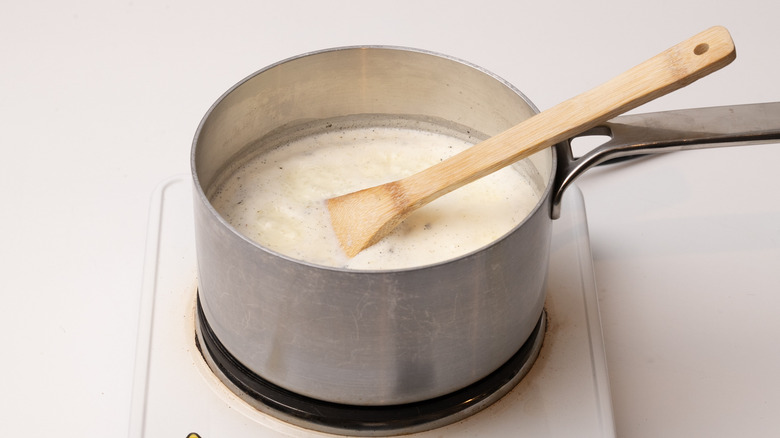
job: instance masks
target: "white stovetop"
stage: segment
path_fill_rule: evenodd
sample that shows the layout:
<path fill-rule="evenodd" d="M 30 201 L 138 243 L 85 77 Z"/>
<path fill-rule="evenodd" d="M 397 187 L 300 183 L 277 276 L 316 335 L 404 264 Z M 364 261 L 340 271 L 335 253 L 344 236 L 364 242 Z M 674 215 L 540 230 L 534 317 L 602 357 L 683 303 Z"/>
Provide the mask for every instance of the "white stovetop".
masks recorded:
<path fill-rule="evenodd" d="M 645 111 L 780 100 L 779 3 L 760 0 L 665 1 L 543 2 L 487 1 L 304 2 L 292 0 L 255 1 L 45 1 L 8 3 L 0 16 L 3 67 L 0 71 L 0 175 L 4 208 L 0 217 L 3 302 L 0 313 L 4 347 L 0 388 L 0 429 L 8 436 L 126 436 L 129 427 L 133 371 L 143 275 L 147 218 L 153 190 L 168 176 L 187 173 L 190 142 L 202 114 L 225 89 L 255 70 L 289 56 L 326 47 L 359 44 L 405 45 L 443 52 L 479 64 L 512 82 L 543 110 L 714 24 L 728 26 L 737 44 L 738 59 L 722 71 L 639 109 Z M 780 144 L 684 152 L 589 172 L 579 180 L 587 208 L 617 436 L 776 436 L 780 430 L 780 317 L 780 174 Z"/>

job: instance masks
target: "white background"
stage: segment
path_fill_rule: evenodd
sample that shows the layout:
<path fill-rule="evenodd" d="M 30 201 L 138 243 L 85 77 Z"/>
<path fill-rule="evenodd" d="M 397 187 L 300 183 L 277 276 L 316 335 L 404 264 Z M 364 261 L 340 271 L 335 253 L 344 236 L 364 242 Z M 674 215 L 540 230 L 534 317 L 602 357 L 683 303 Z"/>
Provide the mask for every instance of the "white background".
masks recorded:
<path fill-rule="evenodd" d="M 441 52 L 479 64 L 515 84 L 542 110 L 594 86 L 670 46 L 718 23 L 729 28 L 737 46 L 738 60 L 718 73 L 633 112 L 780 100 L 780 7 L 773 1 L 503 1 L 298 2 L 294 1 L 48 1 L 7 3 L 0 14 L 0 185 L 4 207 L 0 216 L 0 337 L 0 431 L 5 436 L 125 437 L 128 423 L 148 210 L 152 191 L 164 178 L 189 172 L 189 144 L 200 118 L 222 92 L 253 71 L 290 56 L 327 47 L 362 44 L 403 45 Z M 776 436 L 780 431 L 780 207 L 779 144 L 683 152 L 589 172 L 579 180 L 587 205 L 617 432 L 620 437 L 691 436 Z"/>

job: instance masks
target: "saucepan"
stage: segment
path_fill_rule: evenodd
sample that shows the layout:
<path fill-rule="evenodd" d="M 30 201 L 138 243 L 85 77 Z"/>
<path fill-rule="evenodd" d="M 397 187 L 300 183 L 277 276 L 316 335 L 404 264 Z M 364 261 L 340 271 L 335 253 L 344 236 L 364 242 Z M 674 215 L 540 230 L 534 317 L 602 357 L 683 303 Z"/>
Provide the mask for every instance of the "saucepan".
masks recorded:
<path fill-rule="evenodd" d="M 327 407 L 344 406 L 383 412 L 444 398 L 489 376 L 516 354 L 542 322 L 552 223 L 559 214 L 562 192 L 585 170 L 610 159 L 695 148 L 780 140 L 780 102 L 621 116 L 584 133 L 609 135 L 612 139 L 582 157 L 574 158 L 569 141 L 530 156 L 524 165 L 534 167 L 540 200 L 530 214 L 510 232 L 481 249 L 440 263 L 404 269 L 364 271 L 314 265 L 273 252 L 236 231 L 212 206 L 209 195 L 220 176 L 253 148 L 262 148 L 263 140 L 303 125 L 370 114 L 461 126 L 488 138 L 539 112 L 532 102 L 515 87 L 482 68 L 448 56 L 410 48 L 366 46 L 329 49 L 287 59 L 256 72 L 231 88 L 208 110 L 195 135 L 191 158 L 193 182 L 200 311 L 204 322 L 232 366 L 286 395 L 296 394 Z"/>

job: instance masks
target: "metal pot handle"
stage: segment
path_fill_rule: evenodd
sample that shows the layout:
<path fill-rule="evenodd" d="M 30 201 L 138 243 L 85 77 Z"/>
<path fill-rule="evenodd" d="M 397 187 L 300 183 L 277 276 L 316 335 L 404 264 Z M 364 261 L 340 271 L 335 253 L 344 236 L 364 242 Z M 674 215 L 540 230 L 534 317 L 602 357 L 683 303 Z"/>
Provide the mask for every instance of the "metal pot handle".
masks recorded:
<path fill-rule="evenodd" d="M 780 142 L 780 102 L 690 109 L 621 116 L 600 125 L 555 146 L 558 160 L 554 189 L 551 215 L 553 219 L 559 218 L 561 201 L 564 190 L 580 175 L 589 168 L 605 162 L 622 158 L 692 149 Z M 611 139 L 579 158 L 572 156 L 571 139 L 589 135 L 607 135 Z"/>

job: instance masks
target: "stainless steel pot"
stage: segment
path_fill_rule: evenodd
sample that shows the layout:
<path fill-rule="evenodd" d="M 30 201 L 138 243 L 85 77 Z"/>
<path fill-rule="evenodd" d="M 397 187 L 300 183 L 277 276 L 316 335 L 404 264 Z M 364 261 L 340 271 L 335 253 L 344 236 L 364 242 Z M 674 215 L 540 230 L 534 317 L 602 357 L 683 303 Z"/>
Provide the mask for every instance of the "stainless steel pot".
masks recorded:
<path fill-rule="evenodd" d="M 552 218 L 557 217 L 561 193 L 585 169 L 613 157 L 681 149 L 738 141 L 764 142 L 780 137 L 778 104 L 677 112 L 619 118 L 591 132 L 614 135 L 612 142 L 575 161 L 568 143 L 537 153 L 522 165 L 537 169 L 540 201 L 531 214 L 508 234 L 475 252 L 435 265 L 392 271 L 354 271 L 312 265 L 269 251 L 234 230 L 212 207 L 207 195 L 224 172 L 265 141 L 302 125 L 367 115 L 379 115 L 461 126 L 486 136 L 493 135 L 538 112 L 534 105 L 514 87 L 479 67 L 445 56 L 417 50 L 387 47 L 352 47 L 322 51 L 289 59 L 261 70 L 231 88 L 210 109 L 197 130 L 191 156 L 195 191 L 196 240 L 199 275 L 199 297 L 206 321 L 226 349 L 247 369 L 284 389 L 319 400 L 352 405 L 389 406 L 431 399 L 470 385 L 500 367 L 521 347 L 540 319 L 543 309 Z M 720 119 L 758 125 L 749 129 L 719 123 Z"/>

